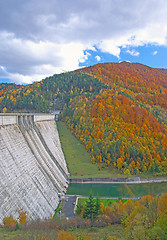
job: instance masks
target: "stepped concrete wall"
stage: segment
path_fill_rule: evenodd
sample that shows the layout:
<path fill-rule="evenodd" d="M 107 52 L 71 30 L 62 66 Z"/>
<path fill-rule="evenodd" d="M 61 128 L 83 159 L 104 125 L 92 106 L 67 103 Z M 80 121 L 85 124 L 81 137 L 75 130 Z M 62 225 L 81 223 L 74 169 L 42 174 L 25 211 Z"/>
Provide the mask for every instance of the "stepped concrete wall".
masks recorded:
<path fill-rule="evenodd" d="M 25 210 L 30 218 L 35 219 L 40 219 L 49 218 L 52 213 L 52 216 L 59 202 L 59 196 L 65 193 L 69 182 L 69 175 L 64 156 L 62 151 L 54 115 L 46 114 L 0 114 L 0 207 L 0 225 L 4 217 L 11 215 L 15 218 L 17 218 L 19 208 Z"/>

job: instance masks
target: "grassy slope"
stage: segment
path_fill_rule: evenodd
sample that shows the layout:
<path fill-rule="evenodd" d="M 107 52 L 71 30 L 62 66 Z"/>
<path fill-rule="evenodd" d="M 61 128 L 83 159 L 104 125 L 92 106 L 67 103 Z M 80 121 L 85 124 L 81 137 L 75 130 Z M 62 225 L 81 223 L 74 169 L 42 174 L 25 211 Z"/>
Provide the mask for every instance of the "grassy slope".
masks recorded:
<path fill-rule="evenodd" d="M 72 178 L 77 178 L 77 177 L 81 178 L 86 177 L 84 178 L 91 177 L 102 177 L 100 178 L 109 177 L 121 177 L 121 174 L 118 173 L 110 170 L 111 169 L 98 170 L 98 166 L 91 163 L 89 154 L 84 147 L 71 133 L 70 131 L 63 122 L 57 122 L 57 125 L 59 133 L 63 151 L 67 162 L 68 168 Z"/>
<path fill-rule="evenodd" d="M 70 131 L 66 126 L 64 122 L 57 122 L 57 125 L 59 133 L 63 151 L 66 159 L 69 171 L 71 175 L 71 178 L 91 178 L 89 177 L 96 178 L 96 177 L 100 178 L 111 177 L 109 178 L 129 177 L 122 174 L 117 170 L 108 168 L 109 169 L 98 170 L 98 166 L 91 163 L 89 154 L 86 150 L 84 146 L 80 143 L 78 139 L 72 135 Z M 152 177 L 154 176 L 150 173 L 141 173 L 140 176 L 142 178 L 147 178 Z M 131 177 L 135 176 L 136 175 L 132 175 Z"/>

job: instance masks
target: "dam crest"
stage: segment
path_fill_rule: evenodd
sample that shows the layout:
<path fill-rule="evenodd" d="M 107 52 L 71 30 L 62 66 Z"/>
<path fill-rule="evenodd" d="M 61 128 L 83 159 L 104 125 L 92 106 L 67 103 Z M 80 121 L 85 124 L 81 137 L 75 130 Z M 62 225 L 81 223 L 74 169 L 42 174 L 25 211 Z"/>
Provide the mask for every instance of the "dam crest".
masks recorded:
<path fill-rule="evenodd" d="M 27 212 L 27 216 L 32 220 L 50 218 L 59 204 L 60 196 L 65 193 L 69 183 L 69 174 L 59 138 L 59 136 L 56 124 L 57 116 L 50 114 L 25 114 L 19 113 L 17 114 L 0 114 L 0 207 L 0 225 L 2 222 L 3 218 L 11 215 L 16 219 L 18 216 L 18 210 L 22 209 Z"/>

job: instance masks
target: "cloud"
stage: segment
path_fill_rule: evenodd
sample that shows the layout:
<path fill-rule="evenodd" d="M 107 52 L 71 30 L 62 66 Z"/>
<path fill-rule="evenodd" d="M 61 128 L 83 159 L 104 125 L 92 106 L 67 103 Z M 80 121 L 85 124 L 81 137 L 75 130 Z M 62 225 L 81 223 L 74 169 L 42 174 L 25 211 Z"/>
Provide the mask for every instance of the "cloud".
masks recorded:
<path fill-rule="evenodd" d="M 101 59 L 101 57 L 97 55 L 96 57 L 95 55 L 95 59 L 99 62 Z"/>
<path fill-rule="evenodd" d="M 134 49 L 130 50 L 127 50 L 127 54 L 128 53 L 133 56 L 139 56 L 141 54 L 139 52 L 134 50 Z"/>
<path fill-rule="evenodd" d="M 119 47 L 120 46 L 117 46 L 116 42 L 112 40 L 105 40 L 103 41 L 97 45 L 98 47 L 102 52 L 106 52 L 111 54 L 117 57 L 118 58 L 119 58 L 120 52 L 121 51 Z"/>
<path fill-rule="evenodd" d="M 153 55 L 155 55 L 159 52 L 157 51 L 155 51 L 154 50 Z"/>
<path fill-rule="evenodd" d="M 6 71 L 4 66 L 0 66 L 0 74 L 1 78 L 7 78 L 8 74 Z"/>
<path fill-rule="evenodd" d="M 167 9 L 167 0 L 128 0 L 128 5 L 125 0 L 69 0 L 71 1 L 63 0 L 31 0 L 27 1 L 19 0 L 6 0 L 1 2 L 0 15 L 0 66 L 5 67 L 7 77 L 11 77 L 18 82 L 31 82 L 59 72 L 73 70 L 78 68 L 80 62 L 84 63 L 89 57 L 88 50 L 97 51 L 97 57 L 99 50 L 113 55 L 119 59 L 122 50 L 127 49 L 129 54 L 136 56 L 140 54 L 134 50 L 129 50 L 139 46 L 143 46 L 149 44 L 156 45 L 167 46 L 167 19 L 166 15 Z M 5 73 L 0 69 L 0 78 Z"/>
<path fill-rule="evenodd" d="M 6 77 L 11 78 L 16 82 L 21 83 L 30 83 L 34 81 L 38 81 L 47 76 L 56 73 L 60 73 L 66 71 L 74 70 L 79 67 L 79 62 L 84 62 L 89 58 L 90 53 L 86 52 L 84 54 L 84 47 L 82 43 L 73 42 L 64 44 L 59 44 L 47 41 L 45 42 L 35 42 L 28 40 L 17 39 L 11 34 L 2 33 L 4 34 L 0 34 L 0 42 L 3 42 L 0 46 L 1 58 L 0 63 L 2 66 L 6 66 Z M 89 45 L 85 48 L 89 49 Z"/>

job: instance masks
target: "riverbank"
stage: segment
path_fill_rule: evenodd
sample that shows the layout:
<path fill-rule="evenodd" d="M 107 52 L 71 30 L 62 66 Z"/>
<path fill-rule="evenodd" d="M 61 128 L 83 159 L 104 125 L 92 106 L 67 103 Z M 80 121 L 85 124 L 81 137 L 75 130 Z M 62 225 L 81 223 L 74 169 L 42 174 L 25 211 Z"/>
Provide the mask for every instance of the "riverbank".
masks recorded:
<path fill-rule="evenodd" d="M 139 177 L 132 177 L 130 178 L 70 178 L 70 182 L 71 184 L 76 183 L 74 184 L 81 183 L 86 183 L 84 184 L 93 183 L 110 184 L 110 183 L 112 184 L 116 183 L 114 184 L 132 184 L 155 183 L 163 183 L 167 182 L 167 178 L 151 178 L 143 179 Z"/>

